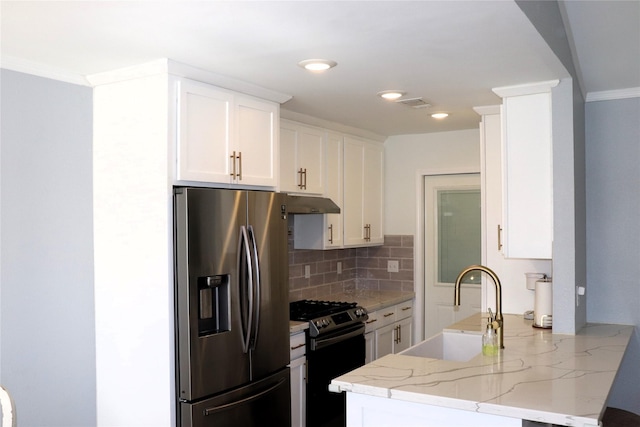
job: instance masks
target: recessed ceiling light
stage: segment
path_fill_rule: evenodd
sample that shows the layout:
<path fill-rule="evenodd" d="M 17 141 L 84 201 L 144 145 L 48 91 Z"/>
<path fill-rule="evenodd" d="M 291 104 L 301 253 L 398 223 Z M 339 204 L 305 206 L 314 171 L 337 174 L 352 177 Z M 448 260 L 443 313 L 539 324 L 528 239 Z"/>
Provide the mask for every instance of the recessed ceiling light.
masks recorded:
<path fill-rule="evenodd" d="M 447 113 L 441 112 L 443 113 L 435 113 L 431 115 L 432 118 L 439 119 L 443 119 L 449 116 L 449 114 Z"/>
<path fill-rule="evenodd" d="M 406 92 L 397 90 L 387 90 L 379 92 L 376 94 L 386 100 L 392 100 L 390 101 L 396 100 L 400 98 L 404 95 L 406 94 Z"/>
<path fill-rule="evenodd" d="M 304 60 L 299 62 L 298 65 L 303 68 L 307 70 L 317 72 L 321 72 L 327 70 L 336 66 L 337 64 L 335 61 L 322 59 L 310 59 Z"/>

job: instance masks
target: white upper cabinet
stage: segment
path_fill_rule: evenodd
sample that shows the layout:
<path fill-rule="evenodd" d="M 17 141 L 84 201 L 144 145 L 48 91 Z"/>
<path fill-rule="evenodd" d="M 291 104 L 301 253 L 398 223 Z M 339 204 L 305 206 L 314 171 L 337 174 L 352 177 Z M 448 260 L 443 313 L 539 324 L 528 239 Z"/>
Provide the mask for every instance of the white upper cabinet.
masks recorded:
<path fill-rule="evenodd" d="M 383 159 L 384 154 L 382 145 L 377 143 L 345 135 L 344 142 L 344 247 L 355 246 L 380 245 L 384 243 L 383 215 L 384 173 L 383 168 L 384 164 Z"/>
<path fill-rule="evenodd" d="M 344 139 L 343 135 L 332 133 L 328 133 L 326 143 L 326 189 L 325 196 L 329 198 L 340 207 L 342 213 L 336 214 L 327 214 L 323 215 L 325 223 L 325 242 L 324 249 L 338 248 L 343 247 L 343 179 L 344 157 L 343 149 Z"/>
<path fill-rule="evenodd" d="M 551 90 L 559 81 L 552 81 L 514 87 L 497 88 L 493 91 L 503 98 L 502 114 L 503 210 L 503 221 L 502 240 L 504 257 L 511 258 L 551 259 L 552 255 L 553 225 L 552 125 Z"/>
<path fill-rule="evenodd" d="M 283 120 L 282 119 L 280 131 L 280 190 L 291 193 L 322 195 L 325 191 L 325 154 L 324 150 L 325 144 L 325 130 L 319 129 Z"/>
<path fill-rule="evenodd" d="M 501 106 L 496 106 L 475 107 L 476 112 L 481 115 L 480 130 L 482 159 L 481 164 L 482 185 L 481 190 L 482 197 L 484 245 L 482 252 L 483 264 L 489 266 L 500 277 L 502 284 L 514 284 L 518 286 L 504 286 L 502 290 L 503 294 L 503 310 L 509 308 L 510 312 L 523 312 L 531 309 L 533 294 L 525 288 L 525 273 L 541 273 L 551 275 L 551 260 L 545 259 L 505 258 L 503 251 L 505 247 L 503 239 L 503 197 L 502 178 L 503 172 L 502 161 L 502 139 Z M 484 291 L 491 307 L 495 292 L 493 286 L 487 286 Z M 488 307 L 483 307 L 484 312 Z"/>
<path fill-rule="evenodd" d="M 277 186 L 279 104 L 274 103 L 190 80 L 183 79 L 178 82 L 178 124 L 176 180 L 226 184 L 236 184 L 273 187 Z"/>
<path fill-rule="evenodd" d="M 274 103 L 243 95 L 237 95 L 235 100 L 236 118 L 236 127 L 237 143 L 235 147 L 241 157 L 240 168 L 236 175 L 236 183 L 240 184 L 276 187 L 278 179 L 278 170 L 279 140 L 278 136 L 279 122 L 279 105 Z"/>
<path fill-rule="evenodd" d="M 334 249 L 343 247 L 343 155 L 343 145 L 344 137 L 340 134 L 329 132 L 326 135 L 325 151 L 323 155 L 325 159 L 325 191 L 324 196 L 329 198 L 340 207 L 341 212 L 337 214 L 309 215 L 294 215 L 294 249 Z M 282 132 L 286 132 L 283 127 Z"/>

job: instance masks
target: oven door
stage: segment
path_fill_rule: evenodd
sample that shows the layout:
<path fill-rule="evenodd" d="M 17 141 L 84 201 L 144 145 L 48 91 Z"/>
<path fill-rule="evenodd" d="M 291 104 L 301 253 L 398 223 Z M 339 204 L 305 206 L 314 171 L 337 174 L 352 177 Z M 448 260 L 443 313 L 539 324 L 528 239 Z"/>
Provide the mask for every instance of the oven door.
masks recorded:
<path fill-rule="evenodd" d="M 353 327 L 346 328 L 326 335 L 313 338 L 309 338 L 307 357 L 307 386 L 306 415 L 307 427 L 345 427 L 346 399 L 345 393 L 334 393 L 327 390 L 331 380 L 363 365 L 365 360 L 365 353 L 364 324 L 360 324 Z"/>

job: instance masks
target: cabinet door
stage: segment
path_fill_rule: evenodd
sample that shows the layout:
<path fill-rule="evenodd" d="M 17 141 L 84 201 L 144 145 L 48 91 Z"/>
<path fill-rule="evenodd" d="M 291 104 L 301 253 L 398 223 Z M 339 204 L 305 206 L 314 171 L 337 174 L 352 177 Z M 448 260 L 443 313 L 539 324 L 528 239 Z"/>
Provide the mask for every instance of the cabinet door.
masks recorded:
<path fill-rule="evenodd" d="M 303 171 L 303 185 L 302 192 L 304 193 L 320 195 L 324 193 L 325 187 L 324 165 L 325 153 L 325 132 L 321 130 L 307 127 L 301 127 L 299 135 L 298 146 L 298 156 L 297 169 Z"/>
<path fill-rule="evenodd" d="M 285 192 L 296 192 L 299 190 L 300 178 L 297 167 L 297 150 L 298 130 L 297 126 L 283 121 L 280 127 L 280 191 Z"/>
<path fill-rule="evenodd" d="M 363 213 L 365 226 L 368 226 L 368 235 L 367 244 L 384 244 L 383 220 L 384 212 L 383 204 L 384 182 L 383 159 L 384 154 L 382 145 L 371 143 L 365 143 L 364 150 L 364 183 L 363 187 L 364 199 L 364 209 Z"/>
<path fill-rule="evenodd" d="M 394 323 L 381 328 L 380 328 L 375 331 L 376 359 L 380 358 L 388 354 L 392 354 L 394 349 L 395 329 L 396 325 Z"/>
<path fill-rule="evenodd" d="M 375 360 L 376 349 L 375 332 L 370 332 L 364 334 L 365 340 L 365 365 Z"/>
<path fill-rule="evenodd" d="M 177 180 L 229 183 L 231 169 L 231 123 L 233 123 L 233 93 L 195 82 L 185 80 L 178 82 L 179 90 L 177 157 L 177 171 L 176 176 Z"/>
<path fill-rule="evenodd" d="M 281 191 L 304 194 L 323 194 L 325 189 L 325 134 L 323 130 L 294 123 L 282 121 L 281 128 L 280 185 Z"/>
<path fill-rule="evenodd" d="M 485 245 L 483 249 L 483 263 L 491 268 L 500 278 L 502 283 L 513 283 L 519 285 L 515 287 L 503 287 L 502 292 L 503 301 L 509 301 L 510 310 L 514 312 L 523 312 L 531 309 L 533 302 L 533 296 L 524 288 L 525 272 L 535 272 L 550 275 L 551 271 L 551 260 L 543 260 L 505 258 L 503 254 L 502 229 L 503 225 L 502 216 L 502 135 L 500 110 L 499 109 L 483 114 L 480 126 L 481 146 L 482 155 L 481 174 L 483 176 L 481 192 L 484 198 L 483 209 L 483 229 L 485 233 Z M 493 286 L 488 286 L 485 290 L 487 296 L 485 306 L 481 311 L 486 311 L 488 306 L 494 308 L 495 292 Z"/>
<path fill-rule="evenodd" d="M 504 253 L 506 258 L 534 258 L 551 259 L 553 232 L 552 167 L 551 93 L 537 93 L 504 98 L 503 111 L 504 147 L 503 145 L 505 175 L 503 179 L 504 197 Z"/>
<path fill-rule="evenodd" d="M 291 361 L 290 367 L 291 383 L 291 397 L 292 427 L 304 427 L 306 424 L 306 380 L 305 376 L 306 366 L 306 357 L 301 357 Z"/>
<path fill-rule="evenodd" d="M 393 342 L 394 345 L 393 350 L 394 353 L 398 353 L 410 347 L 412 342 L 412 318 L 406 318 L 395 323 L 395 327 L 396 325 L 395 332 L 396 336 Z"/>
<path fill-rule="evenodd" d="M 279 123 L 279 106 L 274 103 L 246 96 L 236 95 L 236 130 L 237 140 L 235 146 L 236 151 L 241 157 L 237 166 L 239 176 L 235 182 L 239 184 L 276 187 L 278 178 L 277 167 L 279 163 L 278 137 Z"/>
<path fill-rule="evenodd" d="M 344 236 L 344 246 L 362 246 L 365 242 L 364 219 L 363 215 L 364 209 L 364 163 L 365 159 L 364 150 L 364 141 L 350 137 L 345 136 L 344 141 L 344 212 L 343 216 Z"/>
<path fill-rule="evenodd" d="M 325 195 L 340 207 L 342 213 L 336 214 L 325 214 L 325 236 L 326 248 L 339 248 L 343 246 L 343 168 L 344 164 L 343 159 L 344 154 L 343 149 L 344 137 L 338 134 L 328 133 L 326 141 L 325 154 L 326 162 L 326 180 Z"/>

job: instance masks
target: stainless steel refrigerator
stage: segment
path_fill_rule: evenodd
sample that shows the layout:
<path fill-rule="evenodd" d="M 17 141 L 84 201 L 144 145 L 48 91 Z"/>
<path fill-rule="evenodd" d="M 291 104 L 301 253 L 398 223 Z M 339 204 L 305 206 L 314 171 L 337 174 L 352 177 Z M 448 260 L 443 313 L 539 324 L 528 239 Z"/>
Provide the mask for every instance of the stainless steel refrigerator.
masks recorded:
<path fill-rule="evenodd" d="M 209 427 L 291 426 L 289 355 L 288 265 L 286 196 L 280 193 L 199 188 L 174 188 L 175 246 L 176 360 L 177 424 L 183 427 Z"/>

